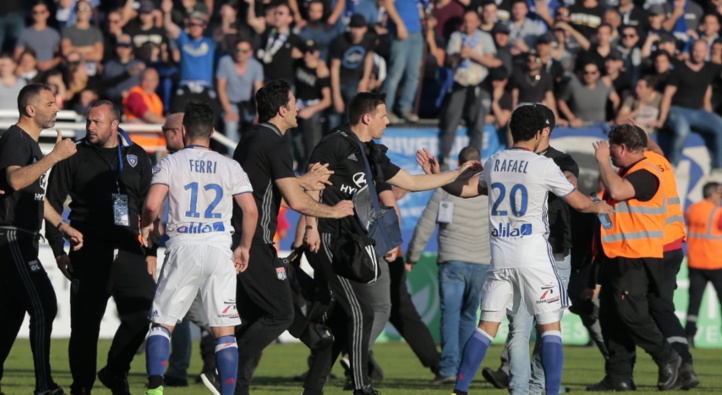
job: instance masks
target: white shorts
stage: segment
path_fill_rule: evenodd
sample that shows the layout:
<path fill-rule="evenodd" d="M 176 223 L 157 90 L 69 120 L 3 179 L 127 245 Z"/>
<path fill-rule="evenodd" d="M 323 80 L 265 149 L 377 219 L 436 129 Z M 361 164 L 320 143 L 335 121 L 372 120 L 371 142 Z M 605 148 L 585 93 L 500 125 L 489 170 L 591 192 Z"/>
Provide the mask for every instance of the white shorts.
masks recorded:
<path fill-rule="evenodd" d="M 514 315 L 522 306 L 536 317 L 537 323 L 543 325 L 559 321 L 561 309 L 568 307 L 568 296 L 562 280 L 557 276 L 554 266 L 544 267 L 502 268 L 496 269 L 492 268 L 487 272 L 482 289 L 481 320 L 491 322 L 501 322 L 506 315 Z"/>
<path fill-rule="evenodd" d="M 166 250 L 166 256 L 156 289 L 150 318 L 153 323 L 174 326 L 184 318 L 195 298 L 199 294 L 210 327 L 224 327 L 240 325 L 240 321 L 236 305 L 236 275 L 231 248 L 225 250 L 217 247 L 202 245 L 178 245 Z"/>

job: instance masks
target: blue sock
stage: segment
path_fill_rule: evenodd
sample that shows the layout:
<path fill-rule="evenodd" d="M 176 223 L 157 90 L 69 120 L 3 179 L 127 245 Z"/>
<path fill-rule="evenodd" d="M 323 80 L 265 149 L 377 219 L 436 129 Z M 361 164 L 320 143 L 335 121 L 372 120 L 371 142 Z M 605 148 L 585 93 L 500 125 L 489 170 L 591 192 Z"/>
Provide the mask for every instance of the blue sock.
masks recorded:
<path fill-rule="evenodd" d="M 167 328 L 160 326 L 153 326 L 147 339 L 146 344 L 146 369 L 151 383 L 154 387 L 149 386 L 150 390 L 158 387 L 158 378 L 161 377 L 161 383 L 167 365 L 170 352 L 170 332 Z"/>
<path fill-rule="evenodd" d="M 562 376 L 563 360 L 563 351 L 561 333 L 560 331 L 547 331 L 542 334 L 542 363 L 545 376 L 545 386 L 547 395 L 558 395 Z"/>
<path fill-rule="evenodd" d="M 235 391 L 238 366 L 238 348 L 235 336 L 230 335 L 219 337 L 216 341 L 215 351 L 217 367 L 221 384 L 221 395 L 233 395 Z"/>
<path fill-rule="evenodd" d="M 477 328 L 467 342 L 464 348 L 455 387 L 455 390 L 459 390 L 467 393 L 469 387 L 484 358 L 493 337 L 482 330 Z"/>

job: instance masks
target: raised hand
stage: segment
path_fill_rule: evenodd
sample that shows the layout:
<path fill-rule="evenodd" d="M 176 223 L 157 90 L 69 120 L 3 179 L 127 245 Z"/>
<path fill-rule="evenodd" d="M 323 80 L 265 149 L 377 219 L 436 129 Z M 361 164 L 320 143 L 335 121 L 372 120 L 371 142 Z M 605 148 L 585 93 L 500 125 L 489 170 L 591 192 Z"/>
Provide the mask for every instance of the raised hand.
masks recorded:
<path fill-rule="evenodd" d="M 56 129 L 57 135 L 56 142 L 51 154 L 57 157 L 58 161 L 63 160 L 73 155 L 77 152 L 77 148 L 75 143 L 70 139 L 63 139 L 62 132 L 58 129 Z"/>
<path fill-rule="evenodd" d="M 609 145 L 607 141 L 601 140 L 594 143 L 593 142 L 593 146 L 595 151 L 595 157 L 598 162 L 608 161 L 611 155 Z"/>
<path fill-rule="evenodd" d="M 416 161 L 422 168 L 423 171 L 427 174 L 438 174 L 441 172 L 439 164 L 437 160 L 426 148 L 421 148 L 423 149 L 417 150 Z"/>
<path fill-rule="evenodd" d="M 328 164 L 315 163 L 310 165 L 309 166 L 308 171 L 303 175 L 299 177 L 299 182 L 306 190 L 317 191 L 323 190 L 326 185 L 332 185 L 328 178 L 335 172 L 328 169 Z"/>
<path fill-rule="evenodd" d="M 477 174 L 483 170 L 483 165 L 478 161 L 467 161 L 460 166 L 459 171 L 460 169 L 460 174 L 458 178 L 463 179 L 467 179 Z"/>

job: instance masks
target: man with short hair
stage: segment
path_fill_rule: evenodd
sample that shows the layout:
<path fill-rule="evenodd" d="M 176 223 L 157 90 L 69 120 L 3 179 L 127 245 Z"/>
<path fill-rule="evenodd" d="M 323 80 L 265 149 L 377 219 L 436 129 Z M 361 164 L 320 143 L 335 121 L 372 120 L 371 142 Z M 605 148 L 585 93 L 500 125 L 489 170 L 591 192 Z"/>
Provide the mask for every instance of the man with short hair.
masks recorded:
<path fill-rule="evenodd" d="M 249 262 L 249 251 L 258 218 L 258 210 L 251 195 L 252 189 L 247 175 L 237 163 L 209 149 L 210 138 L 213 132 L 214 118 L 213 110 L 207 104 L 191 103 L 186 106 L 183 121 L 185 149 L 164 158 L 155 168 L 150 192 L 143 208 L 141 225 L 143 245 L 151 246 L 150 234 L 166 195 L 170 195 L 170 214 L 167 230 L 170 237 L 166 245 L 166 259 L 154 298 L 151 318 L 153 322 L 146 345 L 146 363 L 149 379 L 147 395 L 163 395 L 162 382 L 170 351 L 170 337 L 175 326 L 184 316 L 199 293 L 206 313 L 206 317 L 216 339 L 216 357 L 221 386 L 220 395 L 232 395 L 235 390 L 238 356 L 234 327 L 240 323 L 234 297 L 235 275 L 247 269 Z M 233 251 L 229 248 L 232 241 L 232 200 L 237 202 L 244 214 L 241 241 Z M 211 392 L 219 393 L 213 384 L 203 381 Z M 156 277 L 156 266 L 148 265 L 148 271 Z"/>
<path fill-rule="evenodd" d="M 238 309 L 242 323 L 236 330 L 239 356 L 237 394 L 248 395 L 254 368 L 252 363 L 266 347 L 291 325 L 293 317 L 293 306 L 290 287 L 284 267 L 279 262 L 273 239 L 277 226 L 278 213 L 282 197 L 292 209 L 304 214 L 320 217 L 342 218 L 353 214 L 353 203 L 348 199 L 331 206 L 315 201 L 302 191 L 302 187 L 307 190 L 322 189 L 328 182 L 329 173 L 325 166 L 312 166 L 305 175 L 297 178 L 293 172 L 290 148 L 283 137 L 290 129 L 298 126 L 298 108 L 295 96 L 286 80 L 270 81 L 255 94 L 260 124 L 242 136 L 233 156 L 243 167 L 249 176 L 253 191 L 253 195 L 259 208 L 259 220 L 249 252 L 251 263 L 246 271 L 238 275 L 237 297 Z M 239 243 L 244 215 L 236 205 L 233 221 L 236 232 L 234 236 L 234 246 Z"/>
<path fill-rule="evenodd" d="M 42 72 L 47 71 L 56 67 L 61 63 L 62 58 L 59 54 L 61 36 L 54 28 L 48 26 L 48 20 L 50 16 L 47 0 L 37 0 L 32 6 L 32 15 L 34 23 L 22 31 L 19 36 L 14 51 L 14 56 L 17 60 L 25 49 L 31 49 L 35 52 L 37 59 L 37 69 Z"/>
<path fill-rule="evenodd" d="M 386 155 L 386 147 L 376 144 L 372 139 L 380 139 L 389 123 L 385 95 L 365 92 L 356 95 L 350 102 L 348 112 L 349 124 L 340 127 L 318 144 L 311 156 L 311 162 L 327 163 L 330 170 L 335 172 L 329 180 L 333 183 L 325 189 L 320 197 L 318 193 L 311 192 L 312 197 L 330 205 L 352 198 L 370 182 L 378 183 L 385 182 L 409 191 L 419 191 L 437 188 L 463 177 L 467 178 L 478 169 L 478 162 L 470 161 L 453 171 L 434 175 L 412 175 L 392 163 Z M 337 254 L 341 234 L 364 232 L 358 226 L 358 218 L 326 219 L 313 215 L 306 215 L 306 240 L 315 254 L 311 258 L 336 298 L 336 307 L 330 314 L 330 325 L 335 334 L 337 345 L 315 350 L 315 359 L 304 384 L 304 395 L 320 395 L 336 358 L 344 343 L 349 354 L 355 395 L 368 395 L 379 394 L 373 388 L 368 375 L 368 353 L 374 318 L 374 310 L 369 299 L 363 297 L 367 284 L 337 275 L 332 266 L 333 256 Z M 365 252 L 373 260 L 381 259 L 390 251 L 376 251 L 370 245 Z M 374 179 L 369 181 L 365 175 L 365 161 L 368 161 Z M 368 208 L 356 207 L 357 211 Z"/>
<path fill-rule="evenodd" d="M 143 148 L 133 143 L 125 132 L 119 129 L 120 115 L 116 106 L 108 100 L 98 100 L 91 104 L 86 118 L 86 137 L 78 142 L 78 154 L 57 164 L 50 175 L 48 201 L 57 210 L 61 210 L 68 196 L 72 199 L 69 217 L 71 224 L 85 233 L 86 248 L 66 254 L 63 241 L 58 232 L 49 222 L 46 226 L 46 236 L 55 256 L 58 267 L 70 282 L 71 332 L 68 350 L 69 365 L 73 379 L 71 394 L 87 394 L 91 392 L 97 374 L 101 383 L 116 393 L 124 394 L 129 390 L 127 377 L 131 363 L 147 332 L 148 318 L 155 284 L 145 267 L 145 255 L 155 255 L 155 251 L 144 250 L 138 240 L 140 211 L 150 186 L 151 172 L 150 158 Z M 119 310 L 120 325 L 114 336 L 105 367 L 98 372 L 96 368 L 98 340 L 101 322 L 105 313 L 108 299 L 112 295 Z"/>
<path fill-rule="evenodd" d="M 184 148 L 185 146 L 183 139 L 182 123 L 184 112 L 169 114 L 166 118 L 164 125 L 162 127 L 163 134 L 166 141 L 166 149 L 172 154 Z"/>
<path fill-rule="evenodd" d="M 104 53 L 104 46 L 103 35 L 99 29 L 91 25 L 90 21 L 93 11 L 91 4 L 88 0 L 80 0 L 75 4 L 76 14 L 76 20 L 75 24 L 62 30 L 61 50 L 64 57 L 73 52 L 78 52 L 84 60 L 88 76 L 95 76 L 98 72 L 98 65 L 102 61 Z"/>
<path fill-rule="evenodd" d="M 265 81 L 281 79 L 291 83 L 294 75 L 294 60 L 303 57 L 297 46 L 301 40 L 291 28 L 294 18 L 294 14 L 288 3 L 284 2 L 277 3 L 273 8 L 273 24 L 268 24 L 264 15 L 256 15 L 254 3 L 249 1 L 247 22 L 261 38 L 259 47 L 256 51 L 256 58 L 263 64 Z"/>
<path fill-rule="evenodd" d="M 155 93 L 159 83 L 159 79 L 158 72 L 153 68 L 148 68 L 143 71 L 140 78 L 140 83 L 129 90 L 123 100 L 125 118 L 127 122 L 141 122 L 155 124 L 161 124 L 165 122 L 163 115 L 163 103 L 159 96 Z"/>
<path fill-rule="evenodd" d="M 0 189 L 6 192 L 0 196 L 0 256 L 4 257 L 0 270 L 0 360 L 0 379 L 2 378 L 4 365 L 27 312 L 30 316 L 30 342 L 33 352 L 35 379 L 35 393 L 42 395 L 64 395 L 62 388 L 53 381 L 50 365 L 50 344 L 53 321 L 57 312 L 57 301 L 53 287 L 38 257 L 38 241 L 43 218 L 65 238 L 70 241 L 74 250 L 81 248 L 83 243 L 83 235 L 65 222 L 62 217 L 46 200 L 48 170 L 60 161 L 76 154 L 76 145 L 69 139 L 62 140 L 62 134 L 58 129 L 56 143 L 52 152 L 44 156 L 38 144 L 41 131 L 54 126 L 59 109 L 49 86 L 42 84 L 30 84 L 21 89 L 17 99 L 20 120 L 0 136 Z"/>
<path fill-rule="evenodd" d="M 349 23 L 349 31 L 338 36 L 331 43 L 329 50 L 330 63 L 329 65 L 333 106 L 337 114 L 345 114 L 350 101 L 356 94 L 367 90 L 370 76 L 373 66 L 374 39 L 367 35 L 368 28 L 365 18 L 360 14 L 354 14 Z M 338 117 L 334 117 L 334 122 L 330 123 L 335 126 L 341 123 Z"/>
<path fill-rule="evenodd" d="M 117 39 L 115 50 L 116 57 L 105 61 L 102 79 L 104 97 L 118 105 L 125 101 L 132 88 L 140 84 L 141 78 L 141 73 L 145 68 L 145 62 L 134 58 L 131 39 L 128 34 L 122 34 Z"/>

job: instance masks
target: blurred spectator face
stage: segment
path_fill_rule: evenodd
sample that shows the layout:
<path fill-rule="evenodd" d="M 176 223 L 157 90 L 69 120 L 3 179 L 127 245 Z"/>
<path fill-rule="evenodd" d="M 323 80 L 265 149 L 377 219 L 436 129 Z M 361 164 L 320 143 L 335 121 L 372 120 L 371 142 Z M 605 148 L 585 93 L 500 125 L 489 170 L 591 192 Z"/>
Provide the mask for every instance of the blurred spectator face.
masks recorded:
<path fill-rule="evenodd" d="M 539 57 L 541 58 L 545 58 L 547 57 L 551 54 L 552 50 L 552 44 L 550 43 L 544 43 L 538 42 L 535 47 Z"/>
<path fill-rule="evenodd" d="M 605 67 L 607 74 L 608 74 L 612 75 L 617 73 L 620 72 L 623 67 L 623 61 L 609 58 L 608 57 L 605 61 Z"/>
<path fill-rule="evenodd" d="M 24 51 L 21 55 L 19 59 L 18 69 L 20 69 L 21 73 L 28 73 L 36 69 L 37 65 L 37 60 L 33 52 L 29 51 Z"/>
<path fill-rule="evenodd" d="M 654 91 L 654 87 L 650 86 L 648 86 L 646 81 L 643 79 L 639 79 L 637 82 L 635 89 L 635 92 L 638 99 L 645 99 L 649 97 L 652 93 Z"/>
<path fill-rule="evenodd" d="M 712 37 L 719 32 L 720 26 L 718 18 L 713 14 L 709 14 L 704 17 L 702 25 L 700 27 L 700 31 L 707 37 Z"/>
<path fill-rule="evenodd" d="M 115 11 L 111 11 L 113 12 L 108 13 L 107 19 L 108 23 L 108 28 L 110 32 L 120 32 L 122 27 L 120 25 L 122 20 L 121 17 L 120 13 Z"/>
<path fill-rule="evenodd" d="M 515 21 L 523 20 L 527 16 L 528 12 L 528 7 L 526 3 L 526 2 L 517 1 L 512 6 L 511 14 L 512 12 L 512 19 Z"/>
<path fill-rule="evenodd" d="M 131 39 L 129 35 L 125 35 L 120 36 L 119 41 L 116 45 L 116 52 L 119 58 L 123 60 L 129 59 L 132 54 L 132 48 Z"/>
<path fill-rule="evenodd" d="M 565 7 L 558 7 L 555 12 L 555 21 L 559 22 L 560 21 L 566 22 L 570 22 L 571 20 L 569 8 Z"/>
<path fill-rule="evenodd" d="M 141 23 L 142 26 L 149 26 L 154 24 L 154 17 L 153 13 L 149 13 L 141 12 L 143 13 L 139 13 L 139 19 Z"/>
<path fill-rule="evenodd" d="M 612 31 L 608 25 L 600 25 L 597 31 L 596 35 L 599 46 L 606 46 L 611 43 L 612 35 Z"/>
<path fill-rule="evenodd" d="M 631 4 L 633 0 L 619 0 L 619 5 L 621 6 L 625 6 L 625 7 Z"/>
<path fill-rule="evenodd" d="M 198 18 L 191 18 L 189 22 L 189 34 L 191 38 L 197 39 L 202 37 L 207 23 L 203 20 Z"/>
<path fill-rule="evenodd" d="M 497 46 L 497 48 L 500 48 L 507 47 L 509 43 L 509 35 L 505 33 L 495 33 L 494 36 L 495 42 Z"/>
<path fill-rule="evenodd" d="M 463 24 L 463 28 L 464 32 L 468 35 L 473 35 L 480 26 L 481 24 L 478 13 L 474 11 L 467 11 L 464 15 Z"/>
<path fill-rule="evenodd" d="M 639 36 L 635 28 L 631 27 L 625 27 L 622 32 L 622 38 L 621 42 L 623 47 L 628 48 L 633 48 L 637 44 L 639 40 Z"/>
<path fill-rule="evenodd" d="M 599 70 L 596 64 L 586 64 L 583 69 L 583 80 L 585 85 L 591 85 L 597 82 L 600 76 Z"/>
<path fill-rule="evenodd" d="M 90 3 L 85 1 L 79 1 L 76 6 L 76 14 L 78 21 L 87 22 L 89 21 L 92 14 L 92 8 Z"/>
<path fill-rule="evenodd" d="M 33 20 L 37 23 L 43 23 L 47 21 L 49 17 L 49 11 L 46 5 L 44 4 L 36 4 L 32 9 L 32 14 Z"/>
<path fill-rule="evenodd" d="M 185 9 L 191 9 L 197 4 L 197 0 L 182 0 L 182 4 Z"/>
<path fill-rule="evenodd" d="M 16 64 L 14 60 L 10 56 L 4 55 L 0 59 L 0 77 L 5 78 L 14 75 Z"/>
<path fill-rule="evenodd" d="M 324 8 L 324 4 L 321 2 L 315 1 L 309 4 L 308 12 L 309 22 L 315 23 L 320 22 L 323 18 Z"/>
<path fill-rule="evenodd" d="M 661 75 L 669 71 L 671 66 L 671 62 L 669 58 L 666 54 L 660 54 L 655 58 L 654 63 L 656 73 Z"/>
<path fill-rule="evenodd" d="M 658 49 L 667 51 L 668 53 L 673 55 L 675 54 L 677 50 L 675 42 L 666 42 L 658 44 Z"/>
<path fill-rule="evenodd" d="M 274 17 L 275 23 L 273 24 L 277 27 L 282 28 L 288 27 L 293 21 L 291 14 L 290 8 L 285 4 L 281 4 L 276 6 L 274 10 Z"/>
<path fill-rule="evenodd" d="M 554 29 L 554 34 L 557 41 L 557 43 L 565 43 L 566 41 L 567 35 L 565 30 L 560 28 L 556 28 L 558 29 Z"/>
<path fill-rule="evenodd" d="M 237 64 L 242 64 L 248 61 L 249 57 L 252 55 L 253 49 L 249 42 L 241 42 L 236 45 L 235 50 L 236 55 L 235 57 Z"/>
<path fill-rule="evenodd" d="M 497 5 L 492 2 L 483 6 L 482 12 L 482 16 L 483 24 L 488 25 L 495 23 L 497 19 Z"/>
<path fill-rule="evenodd" d="M 718 63 L 718 64 L 722 63 L 722 42 L 714 42 L 711 48 L 710 57 L 711 62 Z"/>
<path fill-rule="evenodd" d="M 654 15 L 650 14 L 648 18 L 649 22 L 650 28 L 656 30 L 660 30 L 665 19 L 665 15 L 663 14 Z"/>
<path fill-rule="evenodd" d="M 316 50 L 312 50 L 304 51 L 304 61 L 309 62 L 313 62 L 319 59 L 320 55 L 320 54 L 319 50 L 315 49 Z"/>
<path fill-rule="evenodd" d="M 615 9 L 608 9 L 606 10 L 604 15 L 603 22 L 609 24 L 615 29 L 617 29 L 621 24 L 621 18 L 619 12 Z"/>
<path fill-rule="evenodd" d="M 147 92 L 155 92 L 159 84 L 159 76 L 156 70 L 152 68 L 147 69 L 142 73 L 140 84 L 143 90 Z"/>
<path fill-rule="evenodd" d="M 707 43 L 701 40 L 697 40 L 693 45 L 691 52 L 691 59 L 694 64 L 700 64 L 704 62 L 707 56 L 708 50 Z"/>
<path fill-rule="evenodd" d="M 542 62 L 540 57 L 532 54 L 533 55 L 528 55 L 526 59 L 526 66 L 527 70 L 531 72 L 535 72 L 541 69 L 542 67 Z"/>
<path fill-rule="evenodd" d="M 367 31 L 367 27 L 363 26 L 365 27 L 349 27 L 349 31 L 352 43 L 358 43 L 363 40 L 364 36 L 365 35 Z"/>

